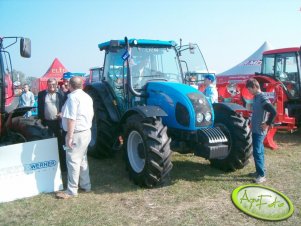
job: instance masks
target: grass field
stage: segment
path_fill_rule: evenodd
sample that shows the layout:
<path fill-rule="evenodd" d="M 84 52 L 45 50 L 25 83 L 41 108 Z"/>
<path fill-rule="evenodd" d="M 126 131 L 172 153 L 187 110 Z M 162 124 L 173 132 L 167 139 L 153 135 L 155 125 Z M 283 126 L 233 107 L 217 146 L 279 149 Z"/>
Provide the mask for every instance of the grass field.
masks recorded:
<path fill-rule="evenodd" d="M 0 204 L 0 225 L 253 225 L 301 225 L 301 193 L 301 132 L 292 134 L 277 134 L 276 139 L 280 147 L 276 152 L 266 148 L 266 160 L 268 180 L 264 185 L 275 189 L 283 193 L 290 198 L 295 208 L 294 214 L 287 220 L 276 222 L 264 221 L 253 218 L 243 213 L 234 206 L 231 200 L 231 193 L 236 187 L 251 183 L 252 179 L 248 174 L 254 172 L 254 164 L 253 159 L 244 169 L 231 173 L 227 173 L 211 168 L 207 160 L 188 154 L 182 155 L 175 152 L 173 156 L 173 168 L 168 184 L 163 187 L 152 189 L 143 189 L 132 184 L 128 179 L 124 164 L 120 154 L 114 159 L 98 160 L 90 158 L 89 161 L 93 192 L 86 194 L 80 193 L 79 197 L 68 200 L 56 200 L 53 193 L 44 194 L 31 198 Z M 63 175 L 64 183 L 67 175 Z"/>

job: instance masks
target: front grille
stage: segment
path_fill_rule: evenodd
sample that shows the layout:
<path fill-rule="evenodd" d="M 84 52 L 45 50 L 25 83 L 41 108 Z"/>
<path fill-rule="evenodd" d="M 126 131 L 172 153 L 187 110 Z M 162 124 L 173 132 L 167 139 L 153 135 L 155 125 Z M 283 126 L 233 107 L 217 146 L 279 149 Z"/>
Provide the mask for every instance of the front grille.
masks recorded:
<path fill-rule="evenodd" d="M 208 128 L 197 131 L 200 133 L 198 135 L 200 136 L 202 140 L 210 144 L 219 143 L 227 142 L 228 141 L 226 137 L 223 132 L 222 132 L 220 128 L 216 127 L 214 128 Z"/>
<path fill-rule="evenodd" d="M 198 133 L 198 138 L 195 153 L 196 155 L 201 156 L 207 159 L 218 159 L 225 158 L 229 153 L 228 139 L 220 129 L 221 128 L 206 128 L 208 129 L 199 130 Z"/>

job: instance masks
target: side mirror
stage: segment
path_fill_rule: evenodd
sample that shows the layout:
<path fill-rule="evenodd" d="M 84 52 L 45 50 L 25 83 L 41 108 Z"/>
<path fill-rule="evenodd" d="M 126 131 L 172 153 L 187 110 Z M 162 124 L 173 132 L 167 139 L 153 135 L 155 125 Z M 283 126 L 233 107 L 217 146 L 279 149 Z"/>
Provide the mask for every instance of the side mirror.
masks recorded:
<path fill-rule="evenodd" d="M 29 58 L 31 57 L 31 40 L 28 38 L 21 38 L 20 43 L 20 54 L 22 57 Z"/>
<path fill-rule="evenodd" d="M 195 52 L 195 45 L 193 43 L 189 43 L 189 50 L 191 54 L 194 54 Z"/>

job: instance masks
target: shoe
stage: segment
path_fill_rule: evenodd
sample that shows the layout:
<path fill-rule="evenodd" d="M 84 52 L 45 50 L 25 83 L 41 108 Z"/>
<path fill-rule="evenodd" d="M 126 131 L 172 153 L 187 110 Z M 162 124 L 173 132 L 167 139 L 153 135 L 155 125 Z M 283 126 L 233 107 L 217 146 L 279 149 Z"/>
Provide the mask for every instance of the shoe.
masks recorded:
<path fill-rule="evenodd" d="M 88 193 L 92 192 L 91 191 L 91 189 L 87 189 L 79 188 L 79 192 Z"/>
<path fill-rule="evenodd" d="M 56 198 L 59 199 L 68 199 L 73 198 L 78 196 L 76 195 L 71 195 L 69 194 L 65 191 L 61 192 L 57 192 L 56 194 Z"/>
<path fill-rule="evenodd" d="M 255 180 L 254 178 L 254 182 L 258 184 L 261 183 L 262 183 L 266 181 L 266 177 L 265 176 L 261 177 L 262 176 L 258 176 Z"/>
<path fill-rule="evenodd" d="M 253 177 L 257 178 L 258 176 L 257 172 L 255 172 L 247 174 L 248 175 L 246 176 Z"/>

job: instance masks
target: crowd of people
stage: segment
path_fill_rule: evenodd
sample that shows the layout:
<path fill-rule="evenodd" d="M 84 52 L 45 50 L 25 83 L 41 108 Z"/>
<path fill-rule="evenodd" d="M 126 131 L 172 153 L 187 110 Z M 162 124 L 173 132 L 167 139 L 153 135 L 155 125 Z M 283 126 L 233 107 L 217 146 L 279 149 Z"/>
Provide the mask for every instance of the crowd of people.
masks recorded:
<path fill-rule="evenodd" d="M 90 191 L 91 187 L 87 157 L 87 151 L 91 138 L 91 130 L 94 111 L 93 110 L 93 102 L 90 96 L 83 91 L 83 81 L 81 77 L 76 76 L 69 78 L 63 78 L 63 84 L 59 87 L 56 78 L 49 78 L 47 81 L 47 89 L 39 92 L 38 95 L 38 117 L 43 125 L 48 128 L 49 135 L 57 138 L 58 144 L 58 151 L 60 163 L 60 168 L 62 172 L 67 172 L 67 188 L 65 191 L 56 193 L 56 197 L 62 199 L 66 199 L 77 196 L 79 188 L 86 192 Z M 19 107 L 33 107 L 35 100 L 34 95 L 29 89 L 29 85 L 25 84 L 23 87 L 23 91 L 19 98 Z M 28 118 L 32 115 L 30 110 L 23 116 Z"/>

